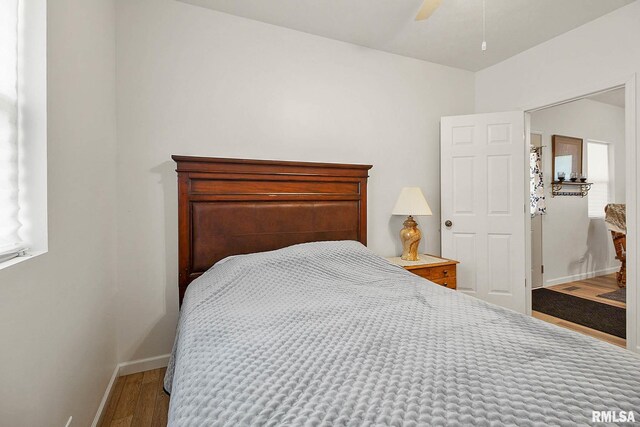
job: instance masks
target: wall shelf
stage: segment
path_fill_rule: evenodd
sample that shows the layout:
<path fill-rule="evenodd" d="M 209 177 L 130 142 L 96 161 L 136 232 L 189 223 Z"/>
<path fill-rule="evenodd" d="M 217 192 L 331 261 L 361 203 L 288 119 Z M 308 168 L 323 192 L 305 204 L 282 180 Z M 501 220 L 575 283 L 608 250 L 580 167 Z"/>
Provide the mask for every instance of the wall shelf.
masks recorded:
<path fill-rule="evenodd" d="M 551 197 L 562 196 L 578 196 L 583 197 L 587 196 L 590 189 L 593 183 L 576 181 L 575 182 L 569 181 L 553 181 L 552 186 Z"/>

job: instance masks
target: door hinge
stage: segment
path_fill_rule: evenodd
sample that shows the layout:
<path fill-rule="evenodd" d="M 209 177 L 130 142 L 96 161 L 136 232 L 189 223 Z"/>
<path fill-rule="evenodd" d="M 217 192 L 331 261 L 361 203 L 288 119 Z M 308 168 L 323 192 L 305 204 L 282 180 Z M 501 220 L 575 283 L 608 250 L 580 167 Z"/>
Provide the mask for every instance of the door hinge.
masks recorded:
<path fill-rule="evenodd" d="M 541 265 L 541 274 L 544 274 L 544 265 Z"/>

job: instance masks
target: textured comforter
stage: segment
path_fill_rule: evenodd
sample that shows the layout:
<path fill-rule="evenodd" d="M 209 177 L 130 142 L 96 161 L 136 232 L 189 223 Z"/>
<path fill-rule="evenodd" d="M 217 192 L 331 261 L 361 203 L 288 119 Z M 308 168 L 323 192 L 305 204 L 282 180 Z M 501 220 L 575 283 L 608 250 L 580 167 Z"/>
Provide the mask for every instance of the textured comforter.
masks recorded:
<path fill-rule="evenodd" d="M 438 286 L 387 262 L 356 242 L 320 242 L 293 246 L 278 251 L 231 257 L 221 261 L 191 284 L 183 304 L 173 354 L 164 384 L 170 395 L 169 426 L 250 425 L 562 425 L 591 424 L 593 411 L 633 411 L 640 422 L 640 358 L 631 352 Z"/>

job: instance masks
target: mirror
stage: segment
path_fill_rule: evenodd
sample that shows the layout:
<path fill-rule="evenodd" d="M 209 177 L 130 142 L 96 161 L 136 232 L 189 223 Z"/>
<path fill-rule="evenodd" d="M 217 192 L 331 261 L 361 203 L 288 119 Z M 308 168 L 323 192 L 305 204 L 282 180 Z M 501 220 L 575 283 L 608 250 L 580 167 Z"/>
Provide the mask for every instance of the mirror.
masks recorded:
<path fill-rule="evenodd" d="M 563 172 L 567 182 L 573 172 L 578 177 L 582 175 L 583 143 L 583 139 L 557 135 L 553 135 L 552 140 L 552 149 L 553 161 L 552 165 L 553 171 L 553 181 L 558 181 L 558 174 Z"/>

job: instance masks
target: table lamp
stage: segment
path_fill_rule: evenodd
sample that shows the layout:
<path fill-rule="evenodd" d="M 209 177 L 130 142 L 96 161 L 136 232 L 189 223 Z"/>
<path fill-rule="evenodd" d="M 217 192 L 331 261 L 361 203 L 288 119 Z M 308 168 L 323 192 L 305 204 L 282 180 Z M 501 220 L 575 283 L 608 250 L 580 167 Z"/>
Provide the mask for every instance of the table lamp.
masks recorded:
<path fill-rule="evenodd" d="M 401 260 L 416 261 L 419 259 L 417 251 L 422 236 L 417 223 L 413 218 L 413 215 L 432 215 L 432 212 L 420 188 L 418 187 L 403 187 L 392 211 L 392 215 L 406 215 L 409 217 L 403 222 L 404 227 L 400 232 L 400 236 L 403 249 Z"/>

